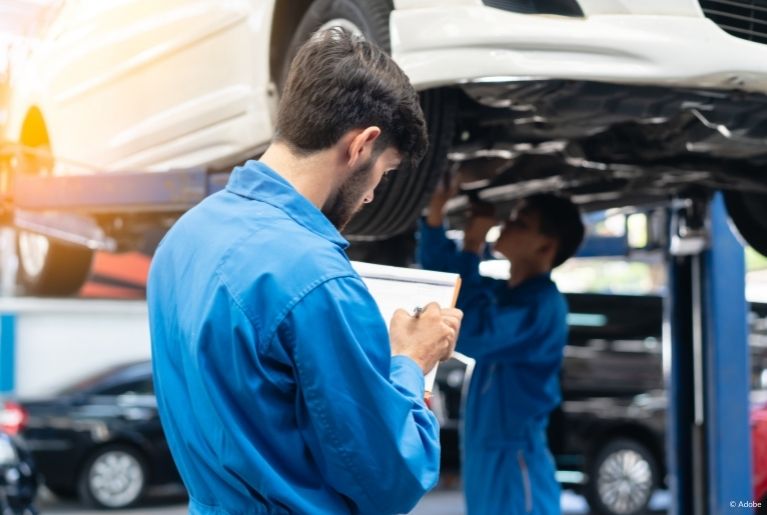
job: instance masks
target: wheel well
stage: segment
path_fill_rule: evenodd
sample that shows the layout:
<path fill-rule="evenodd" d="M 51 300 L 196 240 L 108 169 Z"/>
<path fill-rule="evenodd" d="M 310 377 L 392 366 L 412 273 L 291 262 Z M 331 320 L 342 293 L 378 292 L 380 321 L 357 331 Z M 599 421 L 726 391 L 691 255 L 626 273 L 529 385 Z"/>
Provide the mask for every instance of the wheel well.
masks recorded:
<path fill-rule="evenodd" d="M 21 129 L 20 140 L 22 144 L 34 147 L 46 144 L 50 144 L 50 139 L 43 115 L 39 108 L 35 106 L 29 110 L 25 118 Z"/>
<path fill-rule="evenodd" d="M 648 448 L 656 461 L 658 468 L 658 477 L 661 483 L 665 483 L 666 469 L 666 464 L 663 441 L 650 429 L 644 426 L 635 424 L 625 424 L 612 427 L 600 434 L 599 437 L 594 439 L 595 443 L 590 451 L 588 459 L 592 462 L 599 450 L 612 440 L 622 438 L 634 440 Z"/>
<path fill-rule="evenodd" d="M 304 15 L 309 8 L 313 0 L 278 0 L 275 6 L 271 29 L 270 52 L 269 60 L 270 68 L 270 75 L 273 81 L 277 81 L 282 76 L 283 58 L 288 49 L 295 31 Z"/>

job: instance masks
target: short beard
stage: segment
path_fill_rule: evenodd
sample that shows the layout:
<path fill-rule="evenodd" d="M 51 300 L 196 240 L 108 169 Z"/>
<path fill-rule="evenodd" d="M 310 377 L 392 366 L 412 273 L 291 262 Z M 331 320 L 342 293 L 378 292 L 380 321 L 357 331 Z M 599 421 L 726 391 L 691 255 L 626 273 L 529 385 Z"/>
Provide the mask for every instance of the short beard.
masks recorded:
<path fill-rule="evenodd" d="M 353 217 L 363 206 L 363 200 L 368 188 L 369 179 L 373 169 L 374 159 L 371 159 L 356 168 L 345 182 L 331 196 L 325 203 L 322 208 L 322 212 L 339 231 L 342 231 Z"/>

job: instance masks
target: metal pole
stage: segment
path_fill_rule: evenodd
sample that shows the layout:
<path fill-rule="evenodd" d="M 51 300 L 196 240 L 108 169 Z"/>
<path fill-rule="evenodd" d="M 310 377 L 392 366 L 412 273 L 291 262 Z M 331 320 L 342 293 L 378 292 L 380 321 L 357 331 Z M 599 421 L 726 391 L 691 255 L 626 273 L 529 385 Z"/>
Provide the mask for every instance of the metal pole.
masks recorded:
<path fill-rule="evenodd" d="M 708 503 L 709 513 L 718 515 L 733 512 L 733 508 L 743 511 L 742 503 L 753 501 L 751 445 L 749 423 L 749 385 L 750 372 L 748 346 L 747 303 L 745 297 L 745 261 L 743 248 L 731 231 L 722 197 L 718 193 L 711 204 L 711 246 L 703 253 L 703 265 L 704 391 L 706 418 Z"/>
<path fill-rule="evenodd" d="M 728 513 L 751 500 L 751 450 L 748 417 L 749 374 L 745 290 L 745 266 L 743 249 L 730 230 L 721 195 L 715 195 L 707 217 L 700 203 L 686 211 L 672 212 L 670 228 L 671 239 L 685 240 L 670 245 L 669 268 L 669 293 L 665 310 L 664 339 L 664 368 L 669 401 L 667 443 L 667 457 L 672 499 L 671 514 L 718 515 Z M 708 233 L 706 248 L 696 249 L 695 240 Z"/>
<path fill-rule="evenodd" d="M 665 380 L 668 398 L 667 427 L 667 458 L 669 485 L 672 497 L 670 515 L 690 515 L 694 513 L 694 493 L 693 440 L 694 414 L 693 343 L 692 330 L 693 326 L 692 275 L 692 256 L 670 256 L 668 276 L 669 284 L 669 293 L 666 298 L 664 333 L 664 368 L 666 372 Z"/>

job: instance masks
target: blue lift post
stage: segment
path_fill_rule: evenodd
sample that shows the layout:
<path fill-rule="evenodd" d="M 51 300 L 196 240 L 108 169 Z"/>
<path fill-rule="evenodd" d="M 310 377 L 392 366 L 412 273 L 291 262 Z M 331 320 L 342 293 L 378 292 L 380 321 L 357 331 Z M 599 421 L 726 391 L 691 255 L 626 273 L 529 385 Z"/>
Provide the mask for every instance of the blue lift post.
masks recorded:
<path fill-rule="evenodd" d="M 699 200 L 700 213 L 682 213 L 684 221 L 681 225 L 672 223 L 677 218 L 672 214 L 671 235 L 684 237 L 697 229 L 708 230 L 708 245 L 700 252 L 679 252 L 669 258 L 669 299 L 666 310 L 668 322 L 667 377 L 669 395 L 668 468 L 670 472 L 673 514 L 716 515 L 730 513 L 742 503 L 752 501 L 751 454 L 749 423 L 749 378 L 747 316 L 745 293 L 745 262 L 743 248 L 731 232 L 721 195 L 717 194 L 709 205 Z"/>

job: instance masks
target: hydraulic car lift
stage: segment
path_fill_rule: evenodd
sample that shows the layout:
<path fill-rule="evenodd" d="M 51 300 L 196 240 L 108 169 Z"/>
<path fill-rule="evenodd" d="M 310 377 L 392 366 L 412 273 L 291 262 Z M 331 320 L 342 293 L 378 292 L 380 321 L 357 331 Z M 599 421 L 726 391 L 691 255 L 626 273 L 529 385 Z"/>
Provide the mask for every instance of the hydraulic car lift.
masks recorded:
<path fill-rule="evenodd" d="M 651 243 L 652 248 L 667 248 L 668 292 L 665 299 L 664 330 L 664 374 L 669 400 L 667 442 L 667 457 L 672 500 L 671 513 L 675 515 L 718 515 L 744 508 L 748 514 L 756 499 L 752 499 L 752 462 L 749 423 L 749 381 L 747 307 L 745 296 L 745 261 L 743 247 L 732 232 L 721 194 L 716 194 L 712 199 L 706 196 L 672 202 L 666 213 L 667 229 L 649 237 L 661 240 Z M 578 253 L 580 257 L 625 256 L 631 251 L 625 235 L 621 237 L 588 239 Z"/>
<path fill-rule="evenodd" d="M 667 454 L 672 500 L 671 514 L 715 515 L 729 513 L 753 501 L 751 479 L 752 469 L 749 424 L 749 376 L 745 287 L 745 264 L 743 248 L 731 232 L 721 194 L 716 194 L 712 201 L 698 199 L 671 209 L 668 272 L 669 293 L 667 300 L 664 333 L 664 368 L 669 398 Z"/>

